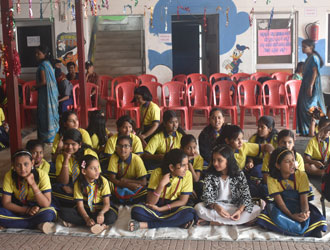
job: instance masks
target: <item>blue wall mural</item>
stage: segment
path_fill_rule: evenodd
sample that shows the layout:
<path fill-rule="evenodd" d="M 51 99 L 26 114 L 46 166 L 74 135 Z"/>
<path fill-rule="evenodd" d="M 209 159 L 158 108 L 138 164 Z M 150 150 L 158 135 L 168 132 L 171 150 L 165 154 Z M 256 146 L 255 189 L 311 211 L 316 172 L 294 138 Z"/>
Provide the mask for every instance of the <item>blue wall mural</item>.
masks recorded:
<path fill-rule="evenodd" d="M 315 45 L 315 49 L 321 56 L 324 62 L 325 62 L 326 57 L 325 59 L 326 44 L 326 40 L 324 39 L 319 39 Z M 301 61 L 305 61 L 307 57 L 306 55 L 302 53 L 302 48 L 301 44 L 304 39 L 300 37 L 298 39 L 298 62 Z M 320 71 L 321 75 L 325 75 L 330 76 L 330 67 L 326 67 L 325 64 L 321 69 Z"/>
<path fill-rule="evenodd" d="M 185 0 L 177 1 L 161 0 L 154 6 L 153 25 L 148 27 L 151 34 L 170 33 L 171 35 L 171 15 L 177 15 L 177 6 L 189 7 L 190 13 L 182 9 L 179 9 L 179 14 L 181 15 L 185 14 L 204 15 L 204 8 L 206 8 L 206 14 L 219 14 L 219 54 L 224 54 L 231 50 L 235 44 L 237 35 L 244 33 L 249 27 L 249 14 L 246 12 L 237 12 L 236 6 L 232 0 L 220 0 L 216 1 L 212 0 Z M 172 69 L 172 50 L 168 50 L 160 54 L 153 50 L 148 50 L 149 68 L 151 70 L 158 65 L 164 65 Z M 227 20 L 226 13 L 227 8 L 228 10 L 228 24 L 226 25 Z M 165 7 L 167 7 L 167 16 L 165 13 Z M 167 31 L 165 31 L 166 23 L 167 21 Z"/>

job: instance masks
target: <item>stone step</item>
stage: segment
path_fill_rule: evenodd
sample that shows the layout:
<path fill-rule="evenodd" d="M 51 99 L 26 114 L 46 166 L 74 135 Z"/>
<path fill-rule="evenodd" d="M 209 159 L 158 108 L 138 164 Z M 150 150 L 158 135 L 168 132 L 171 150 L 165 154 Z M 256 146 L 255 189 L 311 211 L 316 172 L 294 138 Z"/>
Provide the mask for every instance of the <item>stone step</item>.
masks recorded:
<path fill-rule="evenodd" d="M 141 58 L 141 52 L 139 51 L 96 51 L 94 56 L 97 60 L 108 59 L 112 60 L 110 59 L 126 58 L 126 59 L 130 58 L 134 58 L 136 59 Z"/>
<path fill-rule="evenodd" d="M 94 66 L 95 64 L 95 68 L 100 67 L 101 67 L 104 65 L 105 65 L 113 67 L 118 66 L 140 66 L 142 63 L 142 59 L 127 59 L 119 58 L 121 59 L 117 59 L 109 60 L 111 59 L 105 60 L 103 60 L 103 61 L 99 59 L 100 60 L 95 61 Z"/>

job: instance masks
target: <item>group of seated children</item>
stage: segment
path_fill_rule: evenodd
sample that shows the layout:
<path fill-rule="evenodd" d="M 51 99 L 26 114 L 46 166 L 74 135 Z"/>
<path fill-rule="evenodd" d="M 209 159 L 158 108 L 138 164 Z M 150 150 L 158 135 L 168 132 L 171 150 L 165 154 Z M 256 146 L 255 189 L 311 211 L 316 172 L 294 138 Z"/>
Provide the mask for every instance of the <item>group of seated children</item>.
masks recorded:
<path fill-rule="evenodd" d="M 201 156 L 197 151 L 197 141 L 193 135 L 187 134 L 180 126 L 175 112 L 169 110 L 165 111 L 160 124 L 160 112 L 150 98 L 139 89 L 134 96 L 142 106 L 140 132 L 135 133 L 135 124 L 129 116 L 122 116 L 116 122 L 118 133 L 112 134 L 106 129 L 104 116 L 101 111 L 93 113 L 87 131 L 79 127 L 78 115 L 71 111 L 63 112 L 60 129 L 53 142 L 51 167 L 43 158 L 43 145 L 35 140 L 28 142 L 26 149 L 16 152 L 12 157 L 12 168 L 5 176 L 3 187 L 2 204 L 0 211 L 0 227 L 39 228 L 46 233 L 53 232 L 57 212 L 64 226 L 76 225 L 89 227 L 92 233 L 98 234 L 115 222 L 118 216 L 117 205 L 131 205 L 131 219 L 128 224 L 129 231 L 148 228 L 177 227 L 188 229 L 194 225 L 250 225 L 255 223 L 266 229 L 288 235 L 322 237 L 321 232 L 327 229 L 326 221 L 317 208 L 308 202 L 310 198 L 310 188 L 307 173 L 320 175 L 330 153 L 329 144 L 329 120 L 320 121 L 317 135 L 309 142 L 303 159 L 294 149 L 294 134 L 289 130 L 276 131 L 273 117 L 264 116 L 259 119 L 257 132 L 246 143 L 243 139 L 243 130 L 235 125 L 225 125 L 221 109 L 215 108 L 210 111 L 210 123 L 201 132 L 198 139 Z"/>

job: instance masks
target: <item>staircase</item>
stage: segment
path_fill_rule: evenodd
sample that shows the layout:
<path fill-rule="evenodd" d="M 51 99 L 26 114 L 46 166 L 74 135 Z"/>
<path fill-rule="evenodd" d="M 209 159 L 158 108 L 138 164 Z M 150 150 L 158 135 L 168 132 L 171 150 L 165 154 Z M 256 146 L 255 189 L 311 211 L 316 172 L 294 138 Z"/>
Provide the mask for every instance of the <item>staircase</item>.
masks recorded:
<path fill-rule="evenodd" d="M 120 25 L 118 29 L 118 25 L 104 24 L 99 25 L 98 30 L 96 33 L 96 43 L 94 55 L 94 64 L 96 72 L 100 75 L 108 75 L 114 77 L 122 75 L 139 75 L 143 73 L 144 69 L 144 48 L 143 38 L 144 34 L 143 30 L 132 30 L 132 28 L 126 28 Z"/>

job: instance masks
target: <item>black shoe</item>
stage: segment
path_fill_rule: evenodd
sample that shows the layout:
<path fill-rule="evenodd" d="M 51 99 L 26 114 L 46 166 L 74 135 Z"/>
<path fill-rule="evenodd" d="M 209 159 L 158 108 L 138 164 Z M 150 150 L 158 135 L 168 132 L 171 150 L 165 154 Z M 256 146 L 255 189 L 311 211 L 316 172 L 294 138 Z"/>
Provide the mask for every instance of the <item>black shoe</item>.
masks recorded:
<path fill-rule="evenodd" d="M 322 235 L 322 234 L 321 230 L 314 230 L 311 235 L 311 237 L 320 238 L 324 237 Z"/>

